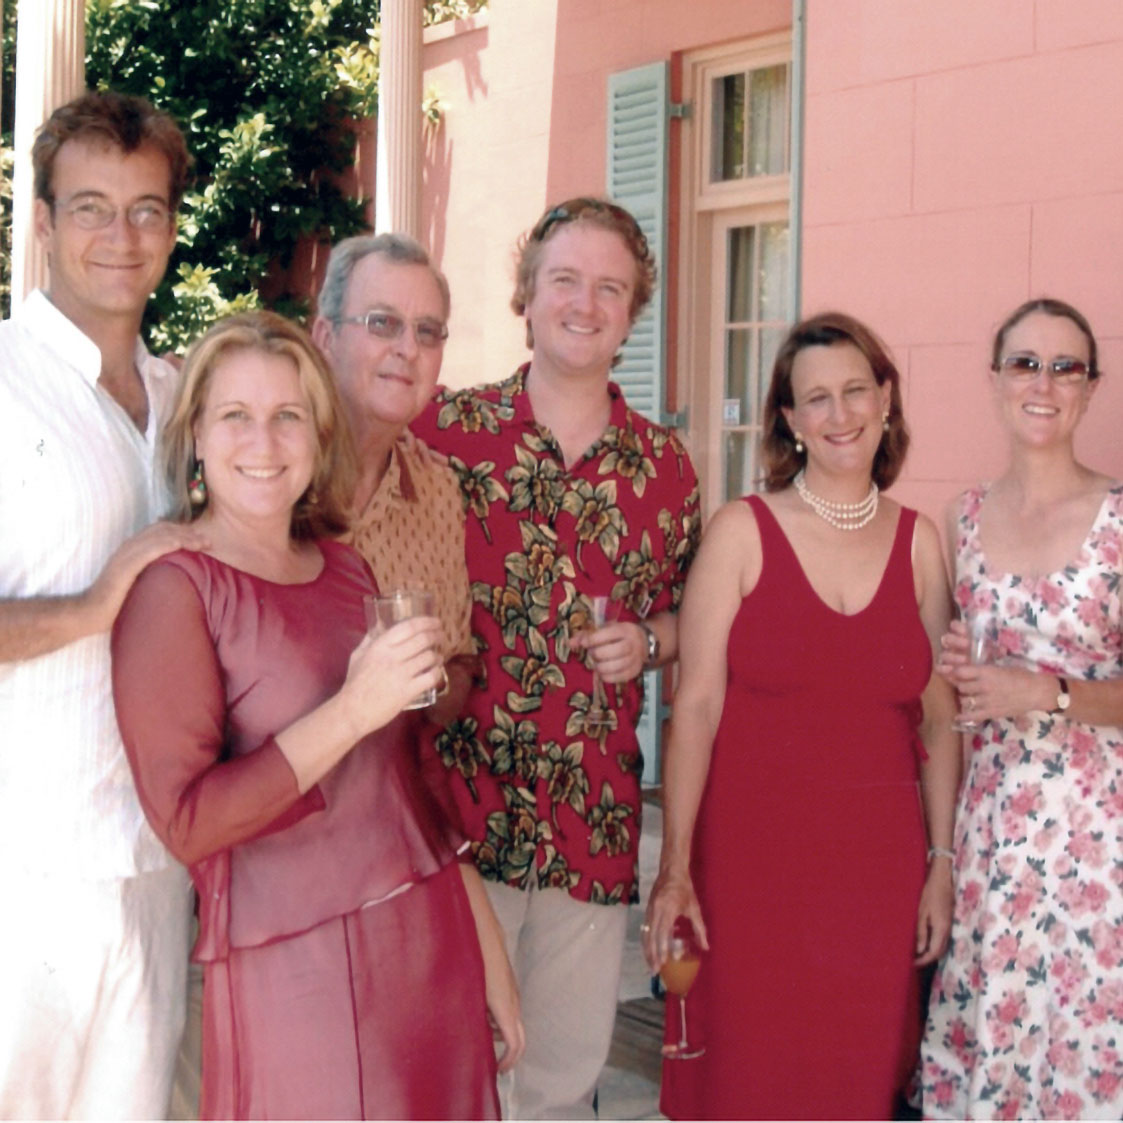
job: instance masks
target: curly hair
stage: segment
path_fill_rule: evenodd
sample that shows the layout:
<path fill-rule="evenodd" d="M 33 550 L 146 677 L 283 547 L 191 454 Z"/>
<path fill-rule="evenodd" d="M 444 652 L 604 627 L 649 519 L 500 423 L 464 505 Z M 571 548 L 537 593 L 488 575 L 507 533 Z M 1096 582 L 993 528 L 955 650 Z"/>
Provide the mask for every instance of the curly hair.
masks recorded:
<path fill-rule="evenodd" d="M 548 209 L 528 232 L 519 239 L 515 257 L 515 287 L 510 306 L 517 316 L 524 317 L 527 306 L 534 298 L 537 273 L 544 247 L 560 228 L 571 222 L 579 222 L 619 234 L 635 260 L 636 274 L 630 310 L 632 324 L 651 300 L 657 280 L 656 262 L 647 240 L 635 217 L 624 208 L 606 199 L 591 197 L 576 197 Z M 527 347 L 534 347 L 531 326 L 527 324 Z"/>

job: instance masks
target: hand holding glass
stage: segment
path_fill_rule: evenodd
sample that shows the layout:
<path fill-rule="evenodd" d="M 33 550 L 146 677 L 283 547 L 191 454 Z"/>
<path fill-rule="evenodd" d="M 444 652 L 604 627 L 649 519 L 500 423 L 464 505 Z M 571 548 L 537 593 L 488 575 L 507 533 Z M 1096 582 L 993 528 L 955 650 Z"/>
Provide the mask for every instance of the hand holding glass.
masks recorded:
<path fill-rule="evenodd" d="M 678 997 L 680 1010 L 680 1037 L 679 1042 L 662 1046 L 662 1055 L 669 1059 L 694 1059 L 704 1054 L 704 1047 L 692 1047 L 688 1040 L 686 1012 L 686 997 L 692 986 L 700 968 L 702 951 L 695 938 L 693 926 L 688 918 L 679 915 L 675 920 L 671 938 L 668 957 L 660 968 L 660 976 L 667 991 Z"/>
<path fill-rule="evenodd" d="M 392 591 L 385 595 L 363 597 L 368 631 L 377 636 L 401 621 L 416 617 L 435 616 L 435 594 L 430 590 L 415 590 L 406 589 Z M 437 689 L 433 687 L 425 691 L 403 708 L 408 710 L 424 708 L 433 704 L 437 698 Z"/>
<path fill-rule="evenodd" d="M 988 630 L 988 617 L 981 615 L 973 619 L 970 625 L 968 658 L 971 665 L 981 665 L 987 663 L 990 656 L 990 646 Z M 953 722 L 953 728 L 958 732 L 976 732 L 983 723 L 971 718 L 957 717 Z"/>
<path fill-rule="evenodd" d="M 590 705 L 585 715 L 584 721 L 587 728 L 598 729 L 610 724 L 611 718 L 603 683 L 595 665 L 594 659 Z M 610 598 L 606 596 L 595 596 L 590 598 L 592 609 L 592 631 L 602 627 L 607 623 Z"/>

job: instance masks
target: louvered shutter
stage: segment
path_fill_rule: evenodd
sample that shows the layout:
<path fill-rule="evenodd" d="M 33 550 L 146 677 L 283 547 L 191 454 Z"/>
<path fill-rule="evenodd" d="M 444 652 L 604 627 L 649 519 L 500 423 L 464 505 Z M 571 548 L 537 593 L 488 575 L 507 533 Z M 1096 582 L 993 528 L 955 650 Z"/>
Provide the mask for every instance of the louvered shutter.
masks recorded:
<path fill-rule="evenodd" d="M 660 62 L 608 76 L 608 125 L 606 175 L 606 194 L 634 214 L 649 241 L 663 277 L 667 225 L 666 202 L 668 171 L 668 98 L 667 63 Z M 665 287 L 660 283 L 652 300 L 632 329 L 612 376 L 620 385 L 631 408 L 656 421 L 667 423 L 665 398 Z M 663 716 L 661 672 L 647 672 L 645 676 L 645 702 L 636 733 L 644 756 L 643 784 L 659 784 L 661 771 L 660 751 Z"/>
<path fill-rule="evenodd" d="M 635 215 L 648 240 L 661 271 L 664 266 L 667 222 L 666 210 L 668 107 L 667 63 L 661 62 L 610 75 L 608 81 L 607 194 Z M 630 405 L 639 412 L 662 423 L 665 417 L 664 377 L 665 317 L 665 288 L 660 283 L 652 301 L 634 326 L 612 376 L 621 386 Z"/>

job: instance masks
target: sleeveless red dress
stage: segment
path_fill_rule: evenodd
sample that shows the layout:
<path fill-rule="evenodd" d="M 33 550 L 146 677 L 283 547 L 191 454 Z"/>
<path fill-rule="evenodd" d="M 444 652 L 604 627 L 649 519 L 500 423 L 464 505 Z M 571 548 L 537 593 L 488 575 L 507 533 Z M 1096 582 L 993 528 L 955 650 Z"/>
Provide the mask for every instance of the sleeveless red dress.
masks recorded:
<path fill-rule="evenodd" d="M 897 1091 L 906 1082 L 918 1046 L 918 973 L 913 967 L 917 905 L 926 870 L 926 835 L 917 785 L 919 700 L 931 672 L 931 649 L 916 604 L 910 553 L 916 512 L 902 508 L 890 557 L 875 597 L 863 611 L 848 616 L 831 609 L 815 593 L 771 510 L 756 496 L 747 498 L 759 525 L 763 554 L 761 578 L 739 609 L 729 636 L 726 698 L 696 827 L 693 874 L 712 945 L 686 1004 L 690 1036 L 706 1046 L 698 1060 L 664 1061 L 662 1109 L 670 1118 L 891 1118 Z M 667 1040 L 678 1038 L 677 1002 L 667 1000 Z"/>

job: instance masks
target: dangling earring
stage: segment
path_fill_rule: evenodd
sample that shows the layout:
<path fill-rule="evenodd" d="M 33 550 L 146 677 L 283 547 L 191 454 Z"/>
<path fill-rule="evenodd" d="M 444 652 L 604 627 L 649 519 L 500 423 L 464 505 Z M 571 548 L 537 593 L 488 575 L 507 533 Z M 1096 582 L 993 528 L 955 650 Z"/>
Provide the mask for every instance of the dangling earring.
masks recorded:
<path fill-rule="evenodd" d="M 888 433 L 890 429 L 889 414 L 888 410 L 883 415 L 883 432 Z"/>
<path fill-rule="evenodd" d="M 794 434 L 795 440 L 795 450 L 797 454 L 802 455 L 805 450 L 802 436 L 798 431 Z"/>
<path fill-rule="evenodd" d="M 207 501 L 207 489 L 204 477 L 204 468 L 203 461 L 198 460 L 188 483 L 188 494 L 191 505 L 196 508 L 204 506 Z"/>

